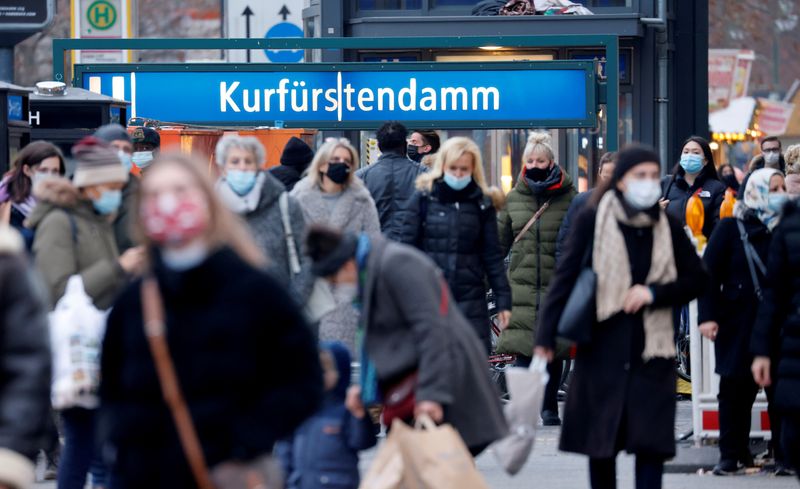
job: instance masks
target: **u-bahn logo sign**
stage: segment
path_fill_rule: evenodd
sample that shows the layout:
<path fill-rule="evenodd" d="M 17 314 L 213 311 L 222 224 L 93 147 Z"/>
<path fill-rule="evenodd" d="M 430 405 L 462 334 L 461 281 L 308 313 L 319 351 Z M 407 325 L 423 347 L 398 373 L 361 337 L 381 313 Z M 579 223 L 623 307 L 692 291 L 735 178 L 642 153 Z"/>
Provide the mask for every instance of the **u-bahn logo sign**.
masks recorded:
<path fill-rule="evenodd" d="M 278 125 L 286 127 L 347 128 L 373 128 L 387 120 L 400 120 L 421 127 L 454 128 L 507 127 L 594 127 L 596 120 L 595 79 L 592 62 L 554 62 L 492 63 L 429 63 L 262 65 L 208 65 L 176 66 L 140 65 L 136 71 L 130 71 L 130 66 L 76 67 L 76 75 L 82 86 L 131 101 L 131 115 L 168 122 L 228 125 Z"/>

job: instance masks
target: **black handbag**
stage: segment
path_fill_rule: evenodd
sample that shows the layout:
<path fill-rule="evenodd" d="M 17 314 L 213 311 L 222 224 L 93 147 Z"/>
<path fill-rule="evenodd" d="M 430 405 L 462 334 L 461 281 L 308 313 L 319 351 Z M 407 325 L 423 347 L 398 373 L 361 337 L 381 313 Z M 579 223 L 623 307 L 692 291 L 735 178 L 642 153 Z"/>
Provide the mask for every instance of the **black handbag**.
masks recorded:
<path fill-rule="evenodd" d="M 596 300 L 597 276 L 591 266 L 591 260 L 594 243 L 590 242 L 582 261 L 582 269 L 576 280 L 572 290 L 560 317 L 557 328 L 557 336 L 576 344 L 587 344 L 591 338 L 591 329 L 596 317 Z"/>

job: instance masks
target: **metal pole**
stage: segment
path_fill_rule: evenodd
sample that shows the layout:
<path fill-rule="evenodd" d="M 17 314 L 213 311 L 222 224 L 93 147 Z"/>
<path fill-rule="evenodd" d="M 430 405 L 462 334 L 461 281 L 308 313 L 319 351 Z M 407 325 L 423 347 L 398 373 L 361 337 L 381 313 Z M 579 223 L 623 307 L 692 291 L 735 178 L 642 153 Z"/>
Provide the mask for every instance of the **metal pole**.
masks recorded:
<path fill-rule="evenodd" d="M 12 83 L 14 79 L 14 48 L 13 47 L 0 47 L 0 81 Z"/>

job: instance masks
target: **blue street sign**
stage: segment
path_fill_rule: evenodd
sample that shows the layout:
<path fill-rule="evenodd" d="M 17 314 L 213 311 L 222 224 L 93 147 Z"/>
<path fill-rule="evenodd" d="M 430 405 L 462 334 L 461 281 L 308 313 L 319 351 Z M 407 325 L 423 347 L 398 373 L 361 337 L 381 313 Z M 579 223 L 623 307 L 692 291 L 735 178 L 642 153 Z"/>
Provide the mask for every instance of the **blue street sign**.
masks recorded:
<path fill-rule="evenodd" d="M 13 121 L 23 121 L 23 97 L 18 95 L 9 95 L 8 98 L 7 114 L 8 120 Z"/>
<path fill-rule="evenodd" d="M 297 37 L 302 38 L 304 34 L 301 28 L 295 24 L 288 22 L 281 22 L 271 27 L 266 33 L 265 38 L 292 38 Z M 278 63 L 288 63 L 299 62 L 303 60 L 304 54 L 304 50 L 263 50 L 270 61 Z"/>
<path fill-rule="evenodd" d="M 372 128 L 387 120 L 412 122 L 421 127 L 457 128 L 484 127 L 584 127 L 595 125 L 595 79 L 592 62 L 562 62 L 490 63 L 403 63 L 340 65 L 307 64 L 289 65 L 217 65 L 192 66 L 193 71 L 185 72 L 154 66 L 138 66 L 139 71 L 128 73 L 120 72 L 132 66 L 113 65 L 85 71 L 79 65 L 76 72 L 82 86 L 89 88 L 92 78 L 98 77 L 103 94 L 110 90 L 113 77 L 126 76 L 125 92 L 132 103 L 131 111 L 134 116 L 169 122 L 228 125 L 272 125 L 280 120 L 287 127 L 346 128 Z"/>

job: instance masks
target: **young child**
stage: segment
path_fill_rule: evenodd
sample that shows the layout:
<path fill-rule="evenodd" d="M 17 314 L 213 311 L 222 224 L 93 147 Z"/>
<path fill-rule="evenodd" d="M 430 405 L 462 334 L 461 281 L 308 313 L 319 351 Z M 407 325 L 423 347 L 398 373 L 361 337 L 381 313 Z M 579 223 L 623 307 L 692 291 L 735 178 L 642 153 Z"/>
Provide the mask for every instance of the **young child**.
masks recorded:
<path fill-rule="evenodd" d="M 348 389 L 350 385 L 350 355 L 343 343 L 325 342 L 320 345 L 320 355 L 326 393 L 322 408 L 298 428 L 291 438 L 276 444 L 275 455 L 279 459 L 287 477 L 286 489 L 316 489 L 326 487 L 338 489 L 357 489 L 360 482 L 358 466 L 358 452 L 373 447 L 376 443 L 376 428 L 361 402 L 357 388 Z"/>

